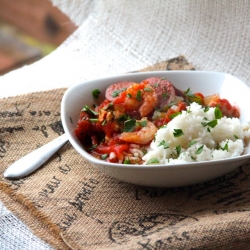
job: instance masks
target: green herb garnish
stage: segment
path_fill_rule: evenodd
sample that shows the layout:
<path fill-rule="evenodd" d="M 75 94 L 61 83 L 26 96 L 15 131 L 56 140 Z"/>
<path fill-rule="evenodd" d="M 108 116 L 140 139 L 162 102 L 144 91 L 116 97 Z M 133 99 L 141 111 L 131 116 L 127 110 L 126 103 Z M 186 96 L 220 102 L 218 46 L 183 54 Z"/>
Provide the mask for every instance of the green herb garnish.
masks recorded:
<path fill-rule="evenodd" d="M 181 112 L 177 112 L 175 113 L 171 114 L 168 116 L 172 119 L 181 114 Z"/>
<path fill-rule="evenodd" d="M 132 132 L 134 129 L 136 125 L 136 120 L 135 119 L 131 119 L 129 120 L 128 120 L 124 122 L 124 132 Z"/>
<path fill-rule="evenodd" d="M 147 165 L 151 164 L 155 164 L 159 163 L 159 160 L 156 158 L 152 158 L 145 164 Z"/>
<path fill-rule="evenodd" d="M 102 109 L 107 110 L 111 108 L 111 110 L 114 106 L 113 102 L 110 102 L 110 103 Z"/>
<path fill-rule="evenodd" d="M 93 145 L 89 148 L 86 149 L 88 150 L 93 150 L 94 149 L 99 145 L 95 144 Z"/>
<path fill-rule="evenodd" d="M 220 108 L 216 107 L 215 106 L 214 114 L 216 119 L 221 119 L 222 117 L 222 112 Z"/>
<path fill-rule="evenodd" d="M 218 124 L 217 120 L 211 120 L 213 121 L 210 121 L 206 124 L 210 127 L 213 128 Z"/>
<path fill-rule="evenodd" d="M 163 93 L 162 95 L 163 99 L 167 99 L 168 96 L 170 96 L 166 93 Z"/>
<path fill-rule="evenodd" d="M 181 146 L 179 144 L 175 149 L 177 153 L 177 156 L 179 156 L 181 151 Z"/>
<path fill-rule="evenodd" d="M 190 89 L 189 87 L 184 93 L 186 96 L 190 97 L 194 97 L 194 95 Z"/>
<path fill-rule="evenodd" d="M 173 132 L 174 137 L 179 137 L 185 134 L 183 133 L 182 129 L 174 129 L 174 134 Z"/>
<path fill-rule="evenodd" d="M 130 159 L 125 159 L 123 163 L 124 164 L 131 164 Z"/>
<path fill-rule="evenodd" d="M 152 88 L 146 87 L 144 89 L 145 92 L 152 92 L 154 90 L 150 89 Z"/>
<path fill-rule="evenodd" d="M 84 111 L 93 115 L 96 116 L 98 115 L 98 112 L 97 112 L 92 109 L 87 105 L 84 105 L 83 109 L 81 110 Z"/>
<path fill-rule="evenodd" d="M 207 112 L 210 108 L 211 107 L 207 106 L 204 108 L 204 112 Z"/>
<path fill-rule="evenodd" d="M 126 90 L 126 88 L 124 88 L 117 90 L 113 91 L 112 96 L 112 97 L 116 97 L 119 96 L 120 93 Z"/>
<path fill-rule="evenodd" d="M 176 103 L 178 102 L 171 101 L 167 106 L 167 107 L 171 107 L 178 104 Z"/>
<path fill-rule="evenodd" d="M 217 120 L 211 120 L 213 121 L 205 122 L 201 122 L 201 123 L 205 128 L 205 126 L 209 126 L 209 127 L 213 128 L 218 124 Z"/>
<path fill-rule="evenodd" d="M 137 122 L 140 126 L 145 127 L 147 124 L 147 120 L 145 120 Z"/>
<path fill-rule="evenodd" d="M 93 123 L 98 121 L 98 118 L 90 118 L 90 120 L 89 118 L 90 122 L 92 122 Z"/>
<path fill-rule="evenodd" d="M 98 99 L 101 92 L 99 89 L 96 89 L 92 91 L 92 96 L 93 94 L 94 99 Z"/>
<path fill-rule="evenodd" d="M 117 120 L 120 121 L 125 121 L 129 119 L 130 117 L 126 114 L 121 114 L 123 115 L 119 116 Z"/>
<path fill-rule="evenodd" d="M 224 145 L 224 147 L 220 149 L 227 151 L 228 151 L 228 142 Z"/>
<path fill-rule="evenodd" d="M 234 137 L 236 140 L 240 138 L 239 137 L 235 135 L 234 136 Z"/>
<path fill-rule="evenodd" d="M 161 126 L 160 125 L 159 129 L 166 128 L 168 126 L 165 124 Z"/>
<path fill-rule="evenodd" d="M 191 140 L 193 141 L 189 142 L 188 147 L 190 147 L 198 142 L 195 140 Z"/>
<path fill-rule="evenodd" d="M 161 146 L 165 147 L 163 148 L 165 149 L 169 148 L 169 144 L 166 142 L 164 141 L 166 140 L 162 140 L 159 144 L 158 147 Z"/>
<path fill-rule="evenodd" d="M 101 157 L 102 160 L 104 160 L 108 158 L 108 154 L 102 154 Z"/>
<path fill-rule="evenodd" d="M 199 154 L 203 151 L 204 145 L 200 146 L 196 151 L 195 154 Z"/>
<path fill-rule="evenodd" d="M 141 90 L 138 90 L 136 94 L 136 98 L 140 103 L 142 100 L 142 94 Z"/>
<path fill-rule="evenodd" d="M 192 160 L 196 160 L 196 158 L 194 156 L 190 155 L 190 156 Z"/>

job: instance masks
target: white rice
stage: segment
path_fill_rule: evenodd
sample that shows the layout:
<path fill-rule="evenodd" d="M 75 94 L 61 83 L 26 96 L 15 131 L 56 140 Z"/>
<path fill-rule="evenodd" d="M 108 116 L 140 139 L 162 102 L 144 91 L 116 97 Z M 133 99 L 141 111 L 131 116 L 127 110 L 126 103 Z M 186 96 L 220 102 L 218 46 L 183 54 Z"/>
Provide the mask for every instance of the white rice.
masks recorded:
<path fill-rule="evenodd" d="M 250 127 L 249 123 L 242 124 L 238 118 L 231 118 L 223 117 L 217 120 L 218 124 L 214 127 L 204 126 L 204 122 L 216 120 L 215 115 L 215 108 L 211 108 L 207 111 L 200 105 L 196 103 L 192 103 L 187 109 L 173 119 L 165 126 L 157 131 L 155 138 L 148 149 L 148 151 L 142 158 L 147 165 L 152 160 L 157 164 L 172 164 L 207 161 L 216 160 L 240 156 L 244 150 L 244 139 L 250 138 Z M 182 130 L 183 135 L 176 137 L 174 135 L 175 129 Z M 166 145 L 167 142 L 168 148 Z"/>

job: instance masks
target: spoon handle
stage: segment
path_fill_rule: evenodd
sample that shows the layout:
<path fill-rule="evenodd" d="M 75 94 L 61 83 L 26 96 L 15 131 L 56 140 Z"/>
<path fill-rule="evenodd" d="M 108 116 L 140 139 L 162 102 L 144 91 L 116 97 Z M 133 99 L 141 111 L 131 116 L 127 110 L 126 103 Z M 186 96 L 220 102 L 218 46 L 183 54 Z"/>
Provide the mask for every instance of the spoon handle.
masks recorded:
<path fill-rule="evenodd" d="M 4 173 L 4 177 L 8 179 L 18 179 L 26 176 L 38 169 L 38 168 L 53 156 L 68 140 L 66 134 L 64 134 L 37 149 L 26 155 L 17 161 L 15 162 L 6 169 Z"/>

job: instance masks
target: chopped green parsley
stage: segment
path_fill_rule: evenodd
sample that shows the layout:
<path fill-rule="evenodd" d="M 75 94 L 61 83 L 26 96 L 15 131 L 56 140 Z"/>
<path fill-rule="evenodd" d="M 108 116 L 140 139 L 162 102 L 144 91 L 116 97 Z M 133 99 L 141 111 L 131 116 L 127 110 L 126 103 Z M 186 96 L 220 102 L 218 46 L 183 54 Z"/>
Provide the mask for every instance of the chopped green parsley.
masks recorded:
<path fill-rule="evenodd" d="M 199 154 L 203 151 L 204 145 L 200 146 L 196 151 L 195 154 Z"/>
<path fill-rule="evenodd" d="M 129 120 L 128 120 L 124 122 L 124 132 L 132 132 L 134 129 L 136 125 L 136 120 L 135 119 L 131 119 Z"/>
<path fill-rule="evenodd" d="M 185 134 L 183 133 L 182 129 L 174 129 L 174 134 L 173 132 L 174 137 L 179 137 Z"/>
<path fill-rule="evenodd" d="M 96 89 L 92 91 L 92 96 L 93 94 L 94 99 L 98 99 L 101 92 L 99 89 Z"/>
<path fill-rule="evenodd" d="M 155 164 L 159 163 L 159 160 L 156 158 L 152 158 L 145 164 L 147 165 L 151 164 Z"/>

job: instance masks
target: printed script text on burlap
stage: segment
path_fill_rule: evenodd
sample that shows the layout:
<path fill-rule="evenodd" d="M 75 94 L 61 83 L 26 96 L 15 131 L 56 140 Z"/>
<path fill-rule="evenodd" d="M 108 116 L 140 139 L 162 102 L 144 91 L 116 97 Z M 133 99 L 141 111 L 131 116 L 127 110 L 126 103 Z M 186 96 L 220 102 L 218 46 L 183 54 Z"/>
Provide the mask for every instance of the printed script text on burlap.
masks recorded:
<path fill-rule="evenodd" d="M 220 178 L 209 182 L 187 187 L 162 189 L 136 186 L 113 179 L 105 175 L 82 158 L 68 142 L 49 162 L 33 174 L 20 180 L 7 180 L 2 177 L 0 184 L 1 188 L 0 193 L 1 199 L 7 207 L 29 226 L 34 233 L 57 249 L 219 249 L 248 249 L 250 245 L 250 170 L 247 164 Z M 0 170 L 2 174 L 9 165 L 24 155 L 57 137 L 63 133 L 60 117 L 60 104 L 65 88 L 50 91 L 30 94 L 0 100 L 0 123 Z M 188 63 L 184 57 L 179 57 L 153 66 L 143 70 L 150 70 L 193 69 L 192 65 Z"/>

